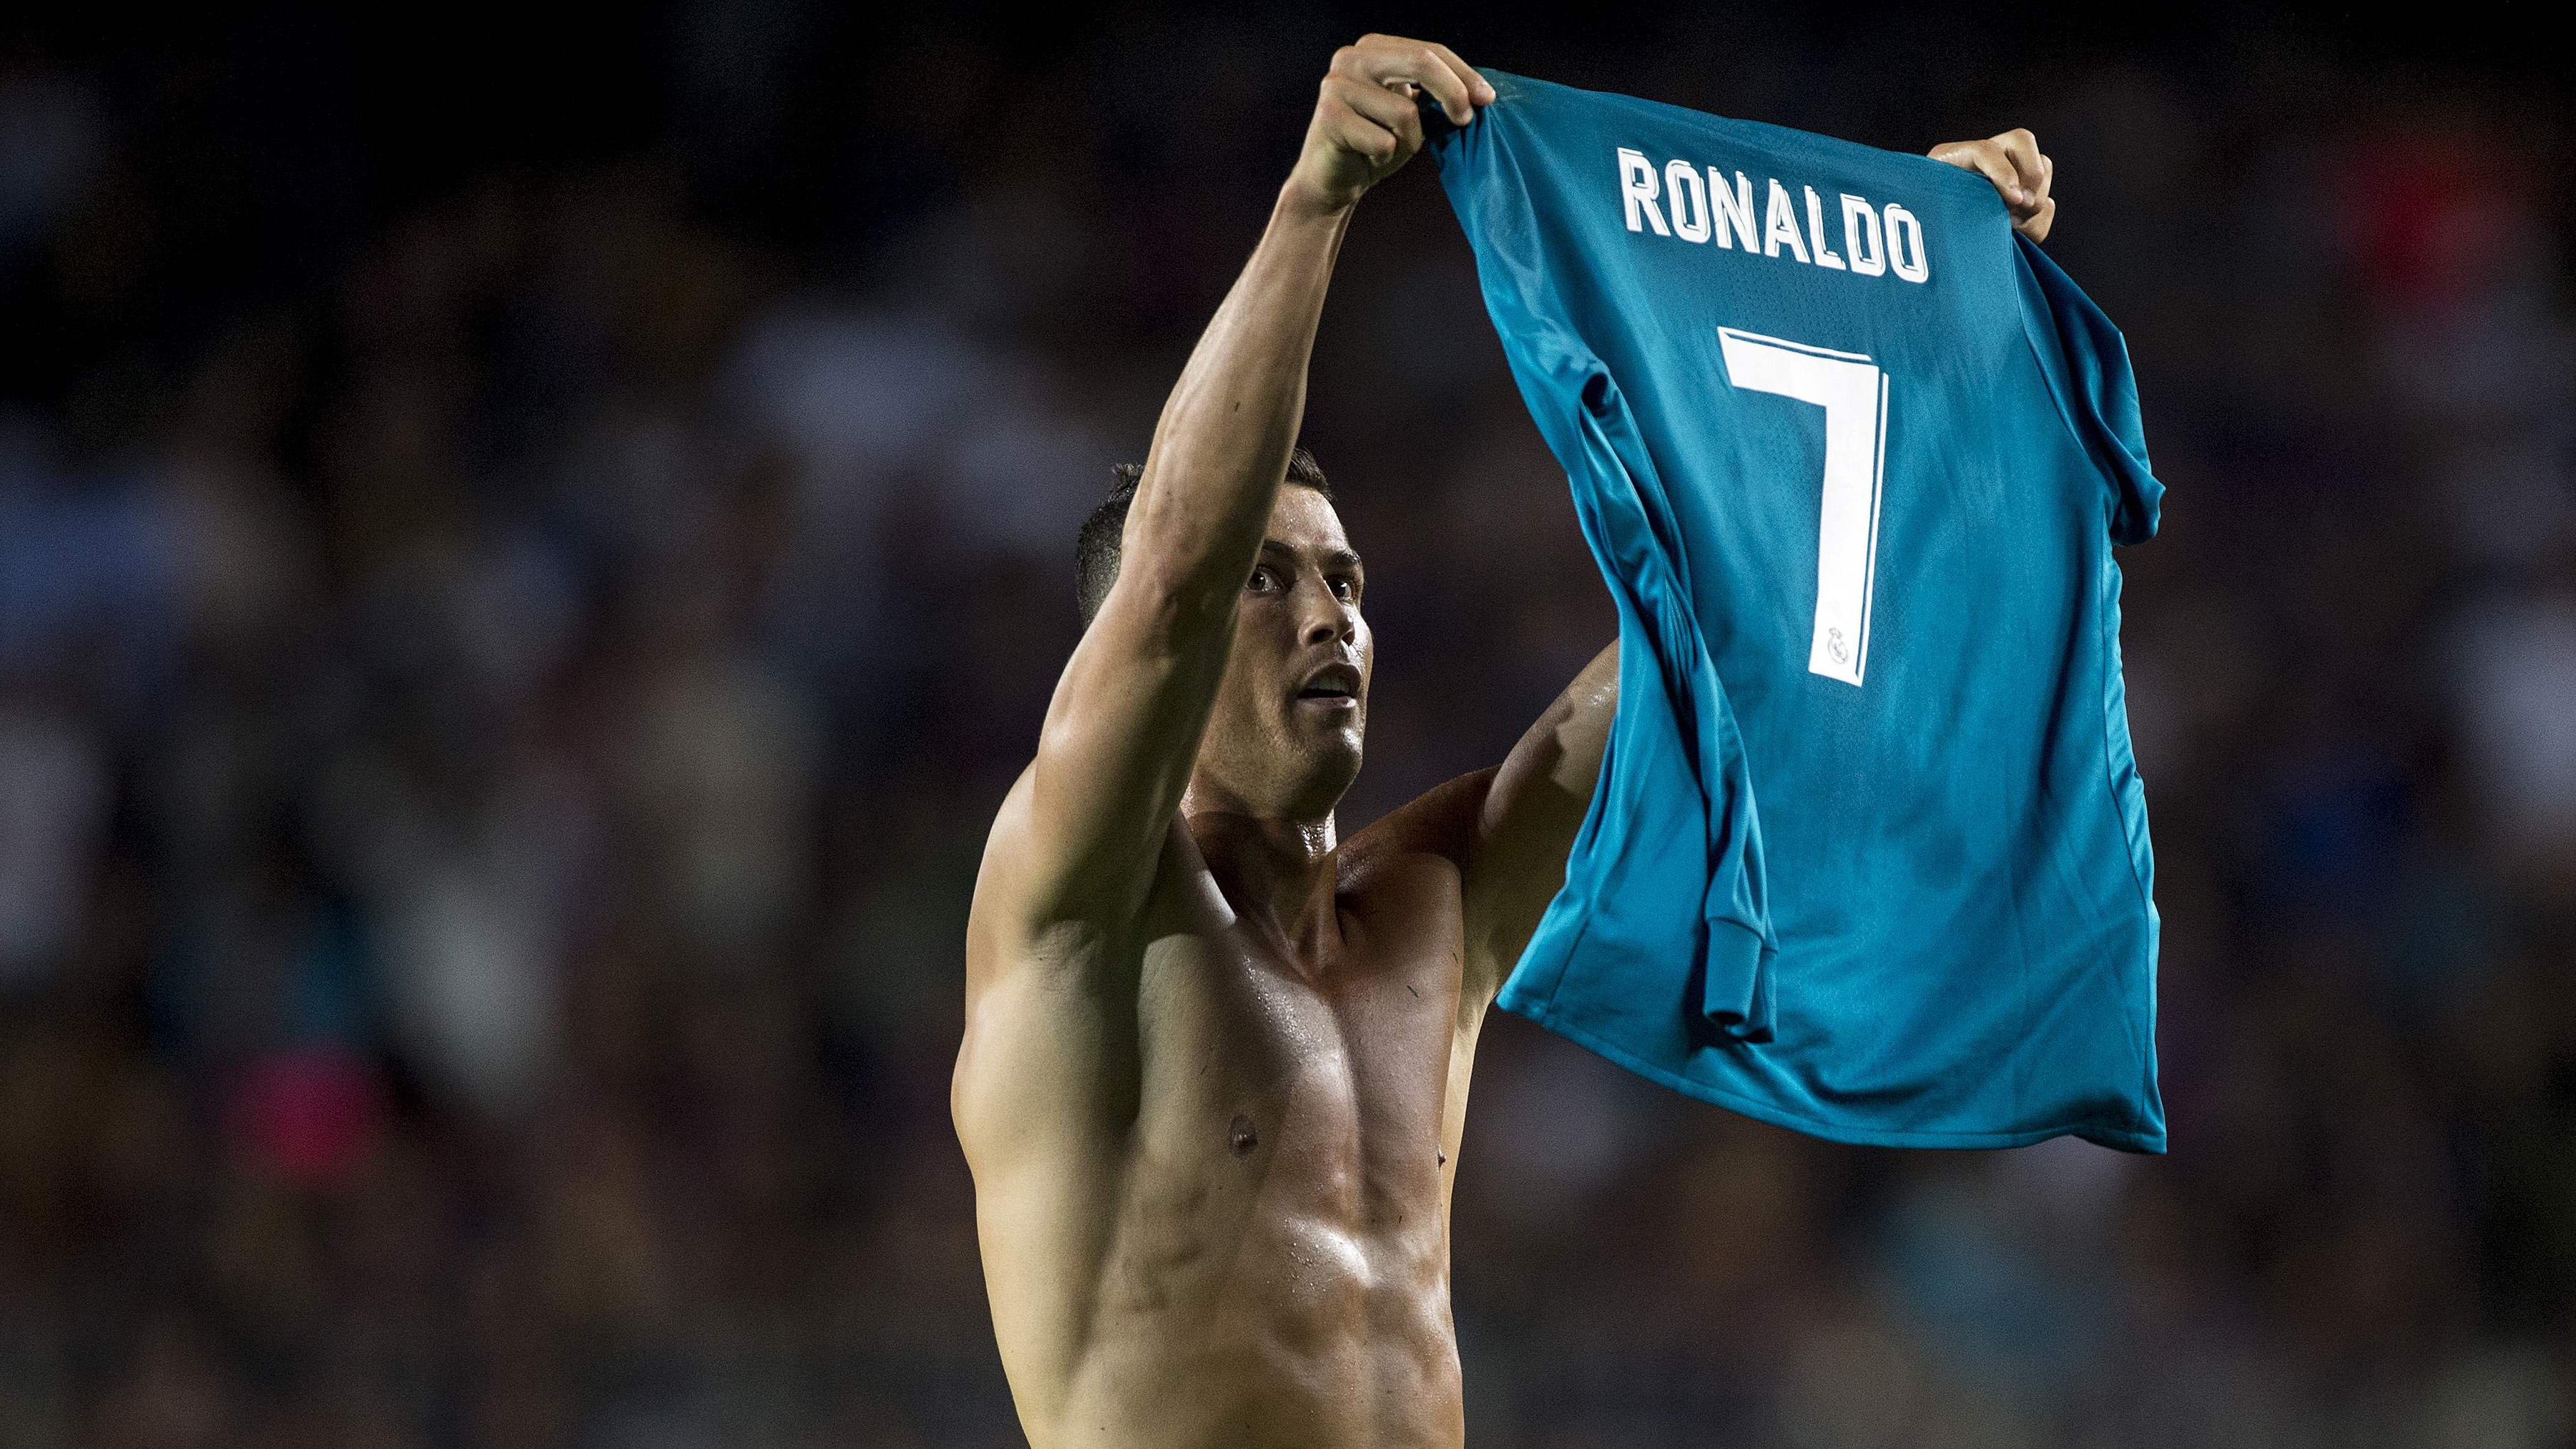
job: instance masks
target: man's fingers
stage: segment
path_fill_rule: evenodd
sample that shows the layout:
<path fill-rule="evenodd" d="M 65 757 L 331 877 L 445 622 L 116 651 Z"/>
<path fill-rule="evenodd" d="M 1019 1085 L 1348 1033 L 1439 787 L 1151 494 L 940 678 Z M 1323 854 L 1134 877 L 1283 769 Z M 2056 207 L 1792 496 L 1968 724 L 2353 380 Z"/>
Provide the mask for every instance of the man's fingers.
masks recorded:
<path fill-rule="evenodd" d="M 1495 93 L 1490 83 L 1446 46 L 1435 42 L 1428 42 L 1428 48 L 1452 70 L 1466 87 L 1473 103 L 1480 106 L 1491 103 L 1495 98 Z"/>
<path fill-rule="evenodd" d="M 2017 170 L 2000 148 L 1990 142 L 1947 143 L 1929 153 L 1935 159 L 1974 171 L 1986 177 L 2002 194 L 2008 205 L 2018 210 L 2029 205 L 2029 197 L 2022 191 Z"/>
<path fill-rule="evenodd" d="M 2024 193 L 2034 202 L 2045 197 L 2048 168 L 2032 132 L 2023 128 L 2016 128 L 1990 138 L 2009 160 L 2018 176 Z"/>
<path fill-rule="evenodd" d="M 1935 160 L 1977 172 L 1992 183 L 2004 199 L 2015 229 L 2035 241 L 2043 241 L 2052 226 L 2056 205 L 2050 193 L 2054 167 L 2052 160 L 2039 150 L 2035 136 L 2026 129 L 2017 128 L 1982 141 L 1946 143 L 1927 153 Z"/>
<path fill-rule="evenodd" d="M 1474 118 L 1475 92 L 1467 80 L 1474 75 L 1442 47 L 1396 37 L 1371 35 L 1336 56 L 1335 69 L 1385 87 L 1398 82 L 1409 82 L 1431 95 L 1453 124 L 1466 125 Z M 1344 56 L 1349 57 L 1349 70 L 1344 70 Z"/>
<path fill-rule="evenodd" d="M 1369 35 L 1336 50 L 1323 83 L 1307 139 L 1291 179 L 1302 198 L 1328 208 L 1343 208 L 1410 158 L 1424 144 L 1423 98 L 1435 102 L 1455 125 L 1472 123 L 1478 103 L 1494 99 L 1493 87 L 1444 47 L 1391 36 Z"/>
<path fill-rule="evenodd" d="M 1391 159 L 1400 143 L 1388 129 L 1372 120 L 1355 106 L 1334 80 L 1327 80 L 1317 114 L 1318 133 L 1327 138 L 1332 145 L 1379 163 Z"/>
<path fill-rule="evenodd" d="M 2035 242 L 2044 242 L 2052 225 L 2057 203 L 2052 199 L 2044 199 L 2030 217 L 2016 222 L 2016 229 Z"/>
<path fill-rule="evenodd" d="M 1329 76 L 1323 85 L 1328 95 L 1354 117 L 1355 125 L 1346 139 L 1356 149 L 1383 161 L 1418 148 L 1422 142 L 1420 114 L 1412 101 L 1383 85 L 1345 75 Z"/>

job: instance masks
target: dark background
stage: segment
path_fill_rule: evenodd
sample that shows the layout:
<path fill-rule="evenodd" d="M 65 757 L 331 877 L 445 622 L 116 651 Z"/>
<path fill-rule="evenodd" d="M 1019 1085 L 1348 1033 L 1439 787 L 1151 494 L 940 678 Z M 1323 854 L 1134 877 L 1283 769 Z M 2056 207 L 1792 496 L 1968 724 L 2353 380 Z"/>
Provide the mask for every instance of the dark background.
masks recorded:
<path fill-rule="evenodd" d="M 2002 1155 L 1843 1150 L 1669 1096 L 1503 1016 L 1487 1032 L 1455 1208 L 1456 1309 L 1479 1446 L 2552 1446 L 2576 1442 L 2576 395 L 2567 65 L 2532 7 L 2375 12 L 1596 6 L 1578 12 L 969 8 L 925 15 L 775 0 L 572 12 L 456 7 L 357 24 L 308 11 L 8 20 L 0 59 L 0 1444 L 38 1446 L 992 1446 L 1019 1442 L 984 1311 L 966 1175 L 944 1113 L 960 1008 L 960 927 L 983 832 L 1072 641 L 1071 530 L 1145 436 L 1191 341 L 1257 234 L 1332 48 L 1372 27 L 1446 40 L 1473 62 L 1911 149 L 2028 124 L 2057 161 L 2055 255 L 2128 332 L 2167 508 L 2162 536 L 2125 553 L 2129 705 L 2158 848 L 2168 1157 L 2134 1159 L 2069 1141 Z M 1425 167 L 1364 203 L 1318 342 L 1308 428 L 1370 567 L 1381 655 L 1370 752 L 1345 827 L 1500 753 L 1613 628 L 1605 597 L 1479 307 L 1466 249 Z"/>

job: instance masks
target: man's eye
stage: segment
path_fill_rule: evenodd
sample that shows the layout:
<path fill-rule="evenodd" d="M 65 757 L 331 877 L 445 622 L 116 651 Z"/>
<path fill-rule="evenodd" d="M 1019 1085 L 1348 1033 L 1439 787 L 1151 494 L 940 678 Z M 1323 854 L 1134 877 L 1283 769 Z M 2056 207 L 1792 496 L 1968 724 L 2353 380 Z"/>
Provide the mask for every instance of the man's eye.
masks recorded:
<path fill-rule="evenodd" d="M 1333 590 L 1337 598 L 1347 601 L 1356 601 L 1357 589 L 1355 584 L 1347 578 L 1338 578 L 1333 581 Z"/>
<path fill-rule="evenodd" d="M 1248 587 L 1255 591 L 1265 591 L 1272 587 L 1275 581 L 1267 568 L 1256 568 L 1249 579 Z"/>

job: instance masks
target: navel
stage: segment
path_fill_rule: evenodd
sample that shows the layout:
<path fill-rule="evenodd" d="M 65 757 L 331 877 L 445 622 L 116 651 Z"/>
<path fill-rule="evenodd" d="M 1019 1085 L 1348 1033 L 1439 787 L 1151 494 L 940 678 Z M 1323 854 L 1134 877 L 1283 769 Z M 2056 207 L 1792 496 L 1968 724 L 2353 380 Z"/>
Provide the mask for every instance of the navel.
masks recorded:
<path fill-rule="evenodd" d="M 1228 1148 L 1237 1159 L 1247 1156 L 1258 1146 L 1258 1138 L 1254 1123 L 1248 1115 L 1237 1115 L 1230 1124 L 1228 1136 Z"/>

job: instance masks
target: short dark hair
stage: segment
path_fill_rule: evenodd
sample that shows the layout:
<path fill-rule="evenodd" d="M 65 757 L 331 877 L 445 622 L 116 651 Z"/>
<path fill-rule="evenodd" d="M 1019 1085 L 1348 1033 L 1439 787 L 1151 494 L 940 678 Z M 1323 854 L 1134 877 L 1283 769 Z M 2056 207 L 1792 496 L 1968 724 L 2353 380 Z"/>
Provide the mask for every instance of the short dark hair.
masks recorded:
<path fill-rule="evenodd" d="M 1117 482 L 1106 498 L 1092 510 L 1079 530 L 1076 552 L 1076 597 L 1082 623 L 1087 628 L 1107 596 L 1119 570 L 1124 525 L 1141 480 L 1143 464 L 1123 462 L 1112 467 Z M 1332 489 L 1317 460 L 1305 447 L 1294 447 L 1285 473 L 1285 485 L 1307 488 L 1330 500 Z"/>

